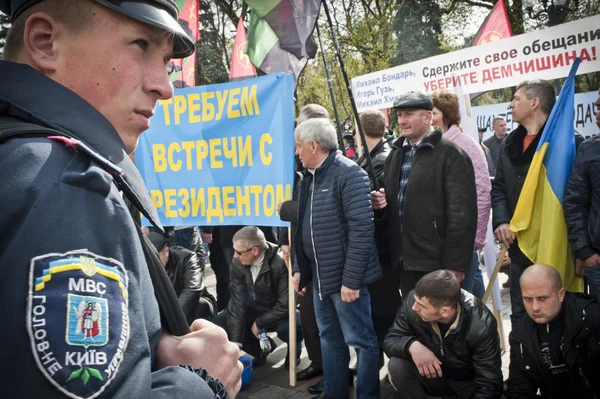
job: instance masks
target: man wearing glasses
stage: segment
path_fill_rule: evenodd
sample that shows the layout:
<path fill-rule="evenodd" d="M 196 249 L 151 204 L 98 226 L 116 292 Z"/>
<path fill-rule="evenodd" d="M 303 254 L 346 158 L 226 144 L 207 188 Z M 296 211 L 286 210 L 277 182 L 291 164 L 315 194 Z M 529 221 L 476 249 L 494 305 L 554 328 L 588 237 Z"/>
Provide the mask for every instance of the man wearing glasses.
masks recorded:
<path fill-rule="evenodd" d="M 287 343 L 289 335 L 288 310 L 288 272 L 284 261 L 279 255 L 277 246 L 266 241 L 264 234 L 260 229 L 254 226 L 246 226 L 239 230 L 233 237 L 233 245 L 234 253 L 230 271 L 230 299 L 226 310 L 222 311 L 215 319 L 214 323 L 224 328 L 227 332 L 230 341 L 242 344 L 243 350 L 254 357 L 253 366 L 257 367 L 264 364 L 269 353 L 262 351 L 258 337 L 261 332 L 274 331 L 282 341 Z M 297 359 L 300 359 L 302 331 L 297 310 Z M 286 367 L 289 363 L 289 350 L 286 359 Z M 271 340 L 271 351 L 276 347 Z"/>

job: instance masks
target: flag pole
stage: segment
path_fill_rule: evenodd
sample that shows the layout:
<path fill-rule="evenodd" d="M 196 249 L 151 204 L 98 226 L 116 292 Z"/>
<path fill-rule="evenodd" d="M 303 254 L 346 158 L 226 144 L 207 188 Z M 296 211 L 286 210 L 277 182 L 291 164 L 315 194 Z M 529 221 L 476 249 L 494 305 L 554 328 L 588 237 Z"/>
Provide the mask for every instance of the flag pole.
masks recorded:
<path fill-rule="evenodd" d="M 288 257 L 288 298 L 289 302 L 288 307 L 289 338 L 288 342 L 289 364 L 289 386 L 296 387 L 296 363 L 297 357 L 296 308 L 296 293 L 294 289 L 292 259 L 292 234 L 291 227 L 288 227 L 289 245 L 290 249 Z"/>
<path fill-rule="evenodd" d="M 374 171 L 372 160 L 366 141 L 354 98 L 352 92 L 350 82 L 346 70 L 344 61 L 340 51 L 339 44 L 335 32 L 332 20 L 326 0 L 323 0 L 322 2 L 331 32 L 337 55 L 345 82 L 348 92 L 360 138 L 362 142 L 368 171 L 372 178 L 374 189 L 379 192 L 379 183 L 376 175 Z"/>
<path fill-rule="evenodd" d="M 331 77 L 329 71 L 328 64 L 324 50 L 323 46 L 319 27 L 317 22 L 316 26 L 317 34 L 319 42 L 319 45 L 322 56 L 329 89 L 331 97 L 335 120 L 336 120 L 337 128 L 338 143 L 341 151 L 346 155 L 345 150 L 342 134 L 342 128 L 338 113 L 335 97 L 334 90 L 333 90 Z"/>
<path fill-rule="evenodd" d="M 482 301 L 485 304 L 489 298 L 492 293 L 493 286 L 503 262 L 504 257 L 508 249 L 503 243 L 502 248 L 498 255 L 495 267 L 492 274 L 489 279 L 488 283 L 488 287 L 487 287 L 483 296 Z"/>

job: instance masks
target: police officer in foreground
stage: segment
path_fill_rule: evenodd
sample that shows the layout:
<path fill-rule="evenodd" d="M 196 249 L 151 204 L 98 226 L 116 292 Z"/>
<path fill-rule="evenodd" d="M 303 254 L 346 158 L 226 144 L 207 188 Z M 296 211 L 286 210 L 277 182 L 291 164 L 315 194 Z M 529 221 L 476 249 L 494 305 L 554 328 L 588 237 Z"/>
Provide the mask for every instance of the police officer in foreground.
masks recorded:
<path fill-rule="evenodd" d="M 89 398 L 233 398 L 240 388 L 242 367 L 237 346 L 228 342 L 224 330 L 202 319 L 181 327 L 177 312 L 165 312 L 174 293 L 156 285 L 166 277 L 152 272 L 157 254 L 147 244 L 126 207 L 125 198 L 162 231 L 145 186 L 128 155 L 134 151 L 140 135 L 148 128 L 157 100 L 170 98 L 174 93 L 166 68 L 170 59 L 190 56 L 195 45 L 179 26 L 175 0 L 120 1 L 116 0 L 0 0 L 0 11 L 12 16 L 12 23 L 0 65 L 0 165 L 4 171 L 0 186 L 0 251 L 0 360 L 0 397 Z"/>

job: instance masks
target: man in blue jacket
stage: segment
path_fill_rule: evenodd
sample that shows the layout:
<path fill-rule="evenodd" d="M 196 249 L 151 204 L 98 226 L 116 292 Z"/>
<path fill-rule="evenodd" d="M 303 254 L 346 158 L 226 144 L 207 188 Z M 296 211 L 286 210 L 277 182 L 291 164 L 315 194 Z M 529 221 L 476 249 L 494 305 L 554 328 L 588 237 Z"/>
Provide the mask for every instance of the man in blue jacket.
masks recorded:
<path fill-rule="evenodd" d="M 374 237 L 373 213 L 370 201 L 369 177 L 358 165 L 337 152 L 338 147 L 335 129 L 327 119 L 317 118 L 300 123 L 295 132 L 296 153 L 306 170 L 300 189 L 298 227 L 295 239 L 294 284 L 297 292 L 303 296 L 305 287 L 312 280 L 314 292 L 314 306 L 321 339 L 325 387 L 319 398 L 348 398 L 348 365 L 350 357 L 347 345 L 355 347 L 358 355 L 357 382 L 357 399 L 379 398 L 380 392 L 378 366 L 379 348 L 371 317 L 370 300 L 367 285 L 379 279 L 381 275 Z"/>

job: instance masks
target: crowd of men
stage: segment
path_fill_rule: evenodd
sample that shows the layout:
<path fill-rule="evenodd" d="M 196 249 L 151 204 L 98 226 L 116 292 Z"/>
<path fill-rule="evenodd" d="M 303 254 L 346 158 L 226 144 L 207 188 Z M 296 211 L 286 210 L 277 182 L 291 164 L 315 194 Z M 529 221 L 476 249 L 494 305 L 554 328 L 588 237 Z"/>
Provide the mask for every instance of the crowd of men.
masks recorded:
<path fill-rule="evenodd" d="M 600 397 L 600 344 L 600 145 L 597 137 L 580 142 L 565 194 L 564 211 L 577 274 L 586 277 L 589 294 L 567 292 L 556 269 L 532 262 L 520 250 L 509 224 L 539 141 L 557 96 L 552 84 L 534 79 L 519 84 L 510 107 L 518 128 L 509 134 L 501 117 L 493 120 L 494 137 L 482 144 L 461 130 L 457 96 L 447 92 L 402 94 L 393 105 L 402 136 L 391 140 L 382 113 L 373 110 L 360 115 L 374 171 L 364 157 L 349 159 L 339 151 L 337 134 L 324 107 L 311 103 L 300 110 L 294 135 L 296 163 L 293 198 L 277 207 L 282 219 L 292 222 L 291 232 L 248 226 L 222 226 L 215 230 L 178 229 L 173 233 L 180 245 L 174 245 L 162 228 L 141 177 L 130 158 L 158 100 L 171 98 L 174 91 L 164 64 L 193 54 L 194 43 L 178 23 L 175 0 L 117 2 L 105 0 L 70 1 L 0 0 L 0 10 L 13 19 L 0 66 L 0 163 L 7 172 L 0 189 L 1 270 L 0 297 L 4 327 L 0 333 L 1 397 L 235 398 L 241 387 L 240 348 L 254 357 L 254 366 L 263 365 L 276 344 L 266 333 L 273 332 L 288 345 L 288 273 L 291 268 L 299 302 L 296 327 L 297 358 L 304 340 L 311 365 L 297 374 L 300 381 L 325 376 L 309 390 L 320 398 L 347 398 L 356 373 L 356 397 L 380 398 L 379 372 L 388 356 L 388 377 L 399 398 L 425 398 L 429 395 L 465 398 Z M 483 283 L 477 252 L 485 245 L 485 229 L 491 212 L 496 240 L 510 248 L 511 321 L 509 378 L 503 382 L 496 318 L 481 300 Z M 203 282 L 206 257 L 200 238 L 209 244 L 211 266 L 217 275 L 217 299 L 210 296 Z M 152 233 L 139 228 L 140 212 L 154 225 Z M 357 370 L 349 370 L 351 346 L 357 351 Z M 595 115 L 600 129 L 600 110 Z"/>

